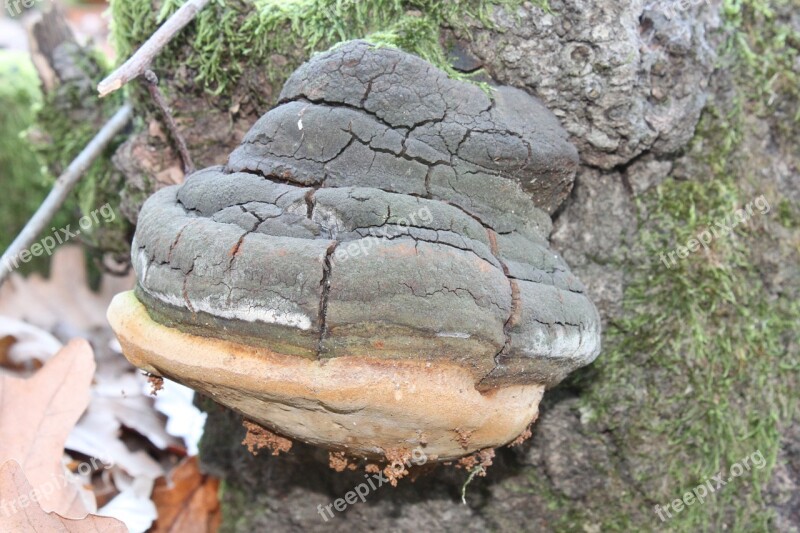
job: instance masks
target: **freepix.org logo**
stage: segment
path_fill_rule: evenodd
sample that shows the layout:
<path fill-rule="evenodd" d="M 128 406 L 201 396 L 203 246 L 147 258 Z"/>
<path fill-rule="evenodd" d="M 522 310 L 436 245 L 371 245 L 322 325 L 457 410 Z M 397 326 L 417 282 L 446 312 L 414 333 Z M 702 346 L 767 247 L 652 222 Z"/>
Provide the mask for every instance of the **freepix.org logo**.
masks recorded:
<path fill-rule="evenodd" d="M 63 244 L 96 226 L 102 222 L 106 223 L 113 222 L 116 218 L 116 213 L 108 203 L 81 217 L 78 222 L 79 229 L 72 229 L 72 223 L 60 228 L 51 227 L 51 234 L 43 237 L 40 241 L 36 242 L 16 255 L 5 259 L 0 267 L 10 271 L 18 269 L 20 261 L 27 264 L 33 257 L 50 256 L 58 245 Z"/>
<path fill-rule="evenodd" d="M 21 14 L 25 10 L 32 8 L 36 4 L 44 0 L 5 0 L 5 7 L 7 12 L 11 17 L 15 17 Z"/>

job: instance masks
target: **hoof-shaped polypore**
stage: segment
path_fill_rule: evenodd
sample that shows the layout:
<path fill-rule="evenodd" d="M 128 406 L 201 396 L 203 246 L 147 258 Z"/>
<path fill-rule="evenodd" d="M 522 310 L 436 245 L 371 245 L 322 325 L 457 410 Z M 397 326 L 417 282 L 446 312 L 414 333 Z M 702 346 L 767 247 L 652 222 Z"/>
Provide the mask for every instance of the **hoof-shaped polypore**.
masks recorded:
<path fill-rule="evenodd" d="M 554 117 L 534 99 L 518 90 L 501 87 L 490 99 L 479 87 L 453 80 L 419 58 L 388 48 L 374 48 L 357 40 L 315 57 L 287 81 L 280 104 L 259 120 L 225 166 L 206 169 L 189 176 L 183 185 L 163 189 L 148 199 L 139 216 L 132 254 L 138 282 L 135 293 L 118 296 L 108 314 L 128 358 L 147 371 L 180 380 L 281 434 L 333 449 L 374 456 L 386 451 L 424 446 L 428 455 L 446 459 L 513 440 L 535 418 L 542 391 L 595 358 L 600 348 L 600 320 L 582 285 L 548 245 L 549 215 L 569 191 L 578 159 Z"/>

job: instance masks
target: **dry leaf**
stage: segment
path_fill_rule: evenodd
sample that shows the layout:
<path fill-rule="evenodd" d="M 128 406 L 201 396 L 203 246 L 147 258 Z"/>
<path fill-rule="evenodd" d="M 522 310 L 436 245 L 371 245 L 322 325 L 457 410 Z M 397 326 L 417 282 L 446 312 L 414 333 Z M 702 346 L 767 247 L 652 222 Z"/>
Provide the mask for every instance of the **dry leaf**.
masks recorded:
<path fill-rule="evenodd" d="M 164 475 L 163 466 L 151 456 L 151 447 L 132 451 L 122 439 L 123 427 L 137 432 L 159 449 L 185 454 L 177 436 L 184 437 L 192 450 L 196 450 L 196 442 L 202 432 L 204 417 L 192 403 L 192 390 L 173 390 L 160 399 L 161 415 L 154 407 L 154 399 L 147 394 L 145 378 L 121 355 L 119 346 L 106 321 L 105 313 L 112 295 L 133 286 L 134 279 L 104 276 L 99 293 L 88 289 L 83 252 L 80 247 L 60 247 L 52 259 L 50 278 L 34 275 L 24 278 L 14 274 L 0 289 L 0 313 L 43 328 L 62 340 L 77 336 L 90 338 L 97 351 L 94 355 L 96 365 L 88 409 L 84 392 L 74 395 L 84 400 L 75 417 L 52 415 L 58 427 L 51 430 L 27 408 L 19 407 L 35 396 L 42 396 L 42 387 L 31 382 L 58 362 L 60 355 L 56 355 L 29 381 L 14 379 L 0 382 L 0 429 L 3 435 L 24 434 L 20 439 L 34 441 L 37 435 L 48 441 L 64 445 L 64 434 L 69 433 L 65 447 L 100 460 L 101 475 L 92 479 L 105 479 L 104 505 L 98 515 L 111 515 L 121 520 L 131 532 L 146 531 L 155 518 L 156 511 L 150 495 L 154 480 Z M 162 521 L 167 531 L 213 531 L 219 523 L 218 483 L 196 473 L 199 480 L 187 479 L 197 484 L 174 498 L 176 508 Z M 51 474 L 60 473 L 59 483 L 78 477 L 48 463 Z M 60 372 L 64 388 L 73 387 L 76 381 L 66 369 Z M 0 350 L 15 350 L 16 337 L 9 335 L 6 349 L 0 342 Z M 30 458 L 49 457 L 41 450 L 31 450 Z M 23 419 L 29 426 L 20 432 L 15 427 Z M 0 461 L 5 459 L 4 449 L 9 443 L 0 443 Z M 93 373 L 89 372 L 82 387 L 88 387 Z M 63 408 L 71 402 L 57 401 L 52 404 Z M 161 493 L 172 494 L 174 489 L 166 489 L 161 482 Z M 28 352 L 45 351 L 33 344 Z M 18 390 L 21 383 L 28 392 L 28 397 Z M 94 498 L 87 507 L 94 514 Z M 59 391 L 51 390 L 43 394 L 59 395 Z M 128 431 L 125 439 L 137 438 Z M 165 414 L 171 424 L 165 429 Z M 36 484 L 22 465 L 32 485 Z M 60 460 L 63 450 L 54 456 Z M 86 408 L 73 428 L 80 412 Z M 19 444 L 18 456 L 24 451 Z M 0 326 L 0 341 L 4 331 Z"/>
<path fill-rule="evenodd" d="M 153 400 L 141 391 L 144 378 L 121 354 L 110 348 L 108 340 L 116 340 L 107 323 L 105 313 L 111 299 L 117 292 L 131 288 L 134 282 L 133 276 L 119 277 L 103 274 L 100 292 L 91 291 L 88 286 L 84 253 L 80 246 L 65 245 L 59 248 L 52 258 L 50 277 L 46 279 L 37 274 L 24 278 L 16 274 L 0 288 L 0 313 L 26 321 L 53 332 L 61 338 L 78 336 L 90 338 L 98 349 L 94 357 L 97 365 L 90 406 L 68 439 L 68 448 L 92 456 L 111 460 L 136 474 L 149 475 L 154 479 L 164 474 L 162 469 L 154 469 L 155 461 L 130 452 L 119 439 L 121 433 L 120 424 L 137 431 L 161 449 L 182 449 L 181 442 L 167 433 L 164 420 L 153 407 Z M 5 317 L 0 317 L 0 336 L 14 324 L 23 324 L 29 330 L 14 327 L 30 336 L 36 327 Z M 24 346 L 26 351 L 17 356 L 18 344 L 12 344 L 9 356 L 13 360 L 33 351 L 33 346 Z M 10 326 L 3 328 L 6 321 Z"/>
<path fill-rule="evenodd" d="M 0 316 L 0 339 L 11 339 L 3 344 L 7 347 L 0 357 L 4 366 L 22 370 L 33 367 L 32 362 L 43 363 L 52 357 L 63 345 L 48 332 L 24 322 L 10 317 Z"/>
<path fill-rule="evenodd" d="M 155 398 L 155 408 L 167 417 L 166 431 L 170 434 L 180 438 L 186 443 L 187 451 L 190 456 L 198 454 L 198 445 L 204 430 L 207 414 L 199 410 L 193 403 L 195 391 L 183 385 L 164 378 L 163 387 Z"/>
<path fill-rule="evenodd" d="M 150 498 L 155 480 L 148 478 L 140 477 L 132 480 L 131 484 L 123 489 L 120 494 L 113 498 L 108 504 L 98 511 L 98 515 L 111 516 L 124 522 L 130 533 L 143 533 L 149 530 L 153 522 L 157 517 L 156 507 Z M 193 531 L 187 529 L 187 533 Z"/>
<path fill-rule="evenodd" d="M 12 361 L 10 353 L 12 347 L 18 341 L 14 336 L 7 335 L 0 338 L 0 367 L 10 368 L 14 368 L 18 365 Z"/>
<path fill-rule="evenodd" d="M 66 441 L 66 448 L 100 459 L 104 467 L 118 466 L 134 477 L 143 476 L 153 480 L 163 475 L 163 470 L 159 463 L 143 450 L 132 452 L 124 442 L 119 438 L 120 426 L 113 413 L 110 409 L 97 408 L 92 404 L 76 426 L 70 433 Z"/>
<path fill-rule="evenodd" d="M 93 390 L 92 408 L 108 409 L 122 425 L 135 431 L 145 437 L 155 446 L 163 450 L 171 448 L 176 449 L 184 448 L 182 442 L 174 436 L 170 435 L 165 427 L 166 423 L 166 416 L 159 414 L 154 407 L 154 399 L 145 392 L 148 391 L 147 378 L 138 372 L 130 372 L 109 380 L 98 378 Z"/>
<path fill-rule="evenodd" d="M 71 533 L 126 533 L 127 529 L 124 524 L 112 518 L 90 515 L 78 520 L 67 519 L 55 513 L 46 513 L 37 502 L 42 493 L 36 491 L 27 480 L 21 466 L 16 461 L 5 461 L 0 468 L 0 527 L 0 531 L 16 532 L 27 531 L 49 533 L 55 531 L 63 531 Z"/>
<path fill-rule="evenodd" d="M 195 533 L 213 532 L 218 529 L 221 518 L 220 506 L 218 498 L 219 480 L 200 472 L 197 457 L 191 457 L 186 459 L 174 469 L 169 482 L 163 478 L 158 480 L 154 489 L 152 498 L 158 510 L 158 517 L 153 528 L 153 533 L 181 533 L 187 531 Z"/>
<path fill-rule="evenodd" d="M 133 276 L 119 277 L 104 275 L 98 292 L 91 291 L 88 286 L 84 253 L 80 245 L 66 245 L 58 248 L 52 257 L 49 280 L 38 274 L 33 274 L 25 278 L 14 272 L 0 288 L 0 314 L 20 319 L 52 332 L 59 328 L 68 330 L 66 337 L 85 336 L 92 328 L 107 327 L 106 311 L 111 298 L 117 293 L 131 288 L 135 282 Z"/>
<path fill-rule="evenodd" d="M 0 377 L 0 433 L 4 438 L 0 440 L 0 462 L 14 460 L 18 462 L 31 485 L 43 495 L 38 502 L 46 512 L 54 511 L 65 518 L 80 518 L 96 510 L 94 497 L 92 493 L 70 482 L 61 460 L 66 438 L 88 405 L 90 394 L 89 389 L 95 369 L 93 353 L 87 341 L 76 338 L 61 350 L 30 378 L 23 379 L 6 376 Z"/>

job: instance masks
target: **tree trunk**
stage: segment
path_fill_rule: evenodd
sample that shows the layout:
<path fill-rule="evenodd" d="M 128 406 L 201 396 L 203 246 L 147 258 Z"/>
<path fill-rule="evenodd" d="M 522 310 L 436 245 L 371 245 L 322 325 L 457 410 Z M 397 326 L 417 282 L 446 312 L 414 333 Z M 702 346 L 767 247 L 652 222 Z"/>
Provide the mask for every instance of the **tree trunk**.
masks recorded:
<path fill-rule="evenodd" d="M 800 23 L 791 5 L 766 0 L 663 2 L 600 0 L 552 0 L 548 9 L 530 2 L 472 2 L 487 7 L 486 16 L 470 16 L 464 7 L 437 18 L 428 14 L 438 2 L 409 2 L 402 20 L 433 20 L 439 25 L 434 45 L 440 46 L 455 69 L 468 73 L 481 68 L 497 82 L 522 88 L 541 99 L 558 116 L 579 151 L 582 163 L 570 197 L 555 213 L 551 242 L 585 284 L 604 321 L 604 347 L 597 361 L 546 393 L 532 439 L 517 447 L 499 449 L 486 477 L 475 478 L 463 489 L 469 473 L 442 465 L 394 487 L 383 485 L 332 518 L 318 512 L 364 481 L 364 472 L 332 470 L 326 452 L 298 443 L 282 456 L 252 455 L 241 443 L 246 435 L 239 416 L 207 400 L 199 400 L 210 415 L 200 453 L 205 469 L 223 479 L 224 529 L 232 531 L 367 531 L 494 530 L 498 531 L 715 530 L 720 529 L 798 531 L 800 521 L 800 428 L 797 415 L 800 226 L 799 73 Z M 301 30 L 285 21 L 280 39 L 256 31 L 275 27 L 254 15 L 253 6 L 233 1 L 224 7 L 213 4 L 153 66 L 198 168 L 223 163 L 251 125 L 272 105 L 286 75 L 308 56 L 309 26 L 342 22 L 341 38 L 363 37 L 368 32 L 351 10 L 356 2 L 317 2 L 330 9 L 284 14 L 300 18 Z M 144 126 L 119 149 L 114 160 L 127 179 L 122 206 L 134 223 L 142 201 L 158 187 L 182 180 L 181 162 L 144 88 L 135 85 L 131 93 Z M 127 53 L 157 25 L 149 1 L 115 0 L 112 9 L 120 52 Z M 715 487 L 702 502 L 672 504 L 707 481 Z M 368 29 L 404 28 L 390 14 Z M 384 0 L 363 0 L 369 13 L 383 13 Z M 738 477 L 729 474 L 747 456 L 750 465 Z M 718 489 L 712 480 L 719 472 L 732 479 Z M 426 50 L 420 43 L 399 39 L 413 51 Z M 322 38 L 311 46 L 320 50 L 334 43 Z M 131 20 L 138 16 L 147 22 L 132 29 Z"/>

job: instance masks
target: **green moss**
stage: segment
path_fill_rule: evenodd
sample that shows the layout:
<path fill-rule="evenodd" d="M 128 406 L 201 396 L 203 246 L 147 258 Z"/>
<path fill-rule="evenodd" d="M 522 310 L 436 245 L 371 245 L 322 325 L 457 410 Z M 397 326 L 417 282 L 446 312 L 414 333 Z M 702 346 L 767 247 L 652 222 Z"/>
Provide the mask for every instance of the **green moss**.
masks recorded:
<path fill-rule="evenodd" d="M 438 37 L 442 26 L 466 28 L 466 19 L 476 19 L 488 24 L 488 15 L 494 5 L 516 6 L 523 0 L 461 0 L 444 2 L 432 0 L 257 0 L 250 2 L 235 0 L 230 2 L 214 2 L 200 13 L 184 42 L 176 43 L 157 60 L 168 71 L 170 57 L 176 57 L 179 49 L 187 43 L 192 47 L 186 64 L 196 72 L 195 81 L 203 84 L 207 91 L 216 94 L 224 93 L 237 82 L 245 67 L 260 65 L 273 70 L 271 78 L 283 80 L 297 64 L 274 65 L 271 56 L 293 57 L 327 49 L 341 41 L 363 37 L 378 44 L 396 46 L 420 56 L 452 74 L 456 74 L 450 67 Z M 149 2 L 144 0 L 111 0 L 114 41 L 122 61 L 153 32 L 158 24 L 180 7 L 181 0 L 166 0 L 156 15 Z"/>
<path fill-rule="evenodd" d="M 49 186 L 90 141 L 105 122 L 115 113 L 122 103 L 122 94 L 116 94 L 98 101 L 94 94 L 94 87 L 110 71 L 110 66 L 101 54 L 75 48 L 72 56 L 81 72 L 88 76 L 86 83 L 81 82 L 61 84 L 51 93 L 46 96 L 36 116 L 36 130 L 41 141 L 37 143 L 37 154 L 48 164 L 47 181 Z M 127 248 L 127 236 L 129 232 L 129 224 L 119 212 L 119 192 L 122 186 L 121 178 L 111 162 L 111 157 L 122 139 L 121 135 L 116 141 L 111 143 L 102 154 L 86 171 L 78 184 L 67 205 L 72 214 L 71 221 L 74 227 L 81 215 L 86 215 L 108 203 L 114 208 L 117 215 L 113 221 L 103 223 L 81 231 L 82 240 L 94 247 L 102 247 L 103 251 L 124 252 Z"/>
<path fill-rule="evenodd" d="M 222 480 L 220 484 L 218 495 L 219 499 L 223 504 L 222 520 L 219 527 L 219 532 L 234 532 L 247 530 L 248 517 L 246 512 L 248 508 L 252 503 L 253 497 L 244 491 L 239 489 L 234 485 Z"/>
<path fill-rule="evenodd" d="M 740 198 L 734 182 L 717 178 L 704 182 L 668 182 L 644 200 L 648 215 L 639 222 L 642 226 L 637 250 L 642 256 L 632 267 L 632 281 L 625 291 L 625 316 L 610 327 L 599 371 L 601 381 L 613 386 L 592 388 L 585 400 L 604 418 L 624 404 L 636 418 L 621 429 L 624 450 L 634 453 L 638 442 L 660 443 L 657 460 L 662 464 L 655 472 L 635 473 L 638 482 L 648 483 L 654 475 L 670 478 L 657 503 L 672 501 L 713 475 L 759 449 L 766 458 L 774 458 L 779 442 L 778 422 L 791 416 L 791 392 L 796 384 L 797 362 L 785 361 L 783 339 L 792 334 L 800 320 L 800 308 L 795 302 L 770 302 L 748 247 L 746 229 L 714 241 L 707 254 L 697 253 L 670 269 L 659 262 L 659 254 L 691 239 L 718 220 L 724 220 L 750 199 Z M 770 468 L 752 472 L 752 477 L 737 481 L 736 489 L 720 492 L 710 504 L 687 508 L 672 523 L 685 531 L 722 526 L 730 509 L 739 509 L 739 524 L 761 525 L 766 531 L 769 520 L 758 489 L 769 479 Z"/>
<path fill-rule="evenodd" d="M 50 187 L 44 160 L 36 151 L 27 131 L 34 125 L 37 111 L 43 105 L 38 76 L 27 54 L 9 51 L 0 51 L 0 175 L 5 186 L 6 200 L 0 214 L 0 227 L 4 228 L 0 236 L 0 248 L 6 249 L 34 213 L 49 191 Z M 20 263 L 20 271 L 24 273 L 34 270 L 45 271 L 48 262 L 47 258 L 39 257 L 25 264 Z M 66 210 L 61 210 L 53 220 L 53 224 L 59 227 L 64 225 L 69 219 Z M 49 230 L 43 233 L 50 234 Z"/>
<path fill-rule="evenodd" d="M 788 229 L 796 229 L 800 228 L 800 210 L 797 206 L 792 204 L 789 200 L 784 198 L 779 202 L 777 210 L 777 217 L 782 226 Z"/>
<path fill-rule="evenodd" d="M 762 494 L 773 468 L 780 441 L 781 428 L 797 416 L 796 399 L 800 362 L 785 352 L 790 339 L 797 339 L 800 303 L 790 298 L 772 299 L 757 266 L 767 246 L 778 248 L 781 242 L 768 229 L 775 221 L 795 230 L 791 240 L 799 242 L 795 209 L 773 196 L 739 152 L 748 133 L 746 115 L 764 113 L 778 104 L 793 117 L 798 101 L 796 76 L 784 61 L 784 27 L 762 23 L 772 18 L 771 3 L 745 1 L 724 5 L 731 36 L 725 59 L 736 76 L 737 94 L 732 101 L 707 108 L 690 149 L 691 156 L 707 170 L 686 181 L 669 180 L 638 200 L 639 226 L 635 242 L 631 243 L 623 316 L 615 318 L 606 332 L 604 350 L 592 374 L 583 376 L 584 408 L 611 428 L 620 453 L 648 470 L 631 472 L 631 484 L 648 488 L 627 498 L 638 502 L 647 522 L 658 523 L 652 506 L 668 504 L 721 471 L 726 473 L 730 466 L 759 450 L 767 460 L 766 468 L 750 470 L 700 505 L 687 507 L 667 524 L 678 531 L 719 530 L 726 526 L 731 531 L 766 531 L 774 528 Z M 762 214 L 757 210 L 747 224 L 740 224 L 732 234 L 715 238 L 706 250 L 701 249 L 669 268 L 663 262 L 664 255 L 720 221 L 725 222 L 763 192 L 774 209 Z M 614 515 L 603 518 L 608 530 L 625 530 Z M 800 294 L 797 280 L 786 291 Z"/>
<path fill-rule="evenodd" d="M 35 107 L 40 104 L 41 99 L 36 72 L 27 56 L 21 53 L 0 51 L 0 171 L 7 190 L 7 201 L 4 208 L 0 213 L 0 224 L 4 230 L 0 236 L 0 248 L 5 249 L 22 228 L 46 194 L 42 170 L 42 161 L 37 157 L 24 133 L 32 124 L 35 116 Z"/>
<path fill-rule="evenodd" d="M 110 0 L 110 37 L 120 63 L 125 61 L 155 30 L 158 26 L 152 3 L 148 0 Z M 172 10 L 180 6 L 173 7 L 173 2 L 165 1 L 163 7 Z"/>
<path fill-rule="evenodd" d="M 794 6 L 796 10 L 798 6 L 797 0 L 725 0 L 723 7 L 725 23 L 730 35 L 725 50 L 729 66 L 735 69 L 738 75 L 748 80 L 748 99 L 759 105 L 756 110 L 760 115 L 778 112 L 784 114 L 790 119 L 782 133 L 797 134 L 800 130 L 800 74 L 794 64 L 800 51 L 800 33 L 791 27 L 790 22 L 777 20 L 775 12 L 778 7 Z"/>
<path fill-rule="evenodd" d="M 87 120 L 76 120 L 73 113 L 87 102 L 86 93 L 66 83 L 45 97 L 40 91 L 38 75 L 26 54 L 0 51 L 0 171 L 6 185 L 8 199 L 0 215 L 0 223 L 4 230 L 0 238 L 0 244 L 4 250 L 24 226 L 48 194 L 56 178 L 94 135 L 97 127 Z M 107 203 L 116 206 L 119 201 L 116 184 L 108 183 L 112 173 L 110 160 L 111 150 L 103 158 L 92 166 L 47 227 L 76 229 L 81 215 L 89 213 Z M 81 241 L 96 245 L 102 243 L 105 250 L 125 250 L 127 229 L 121 215 L 112 223 L 103 222 L 104 218 L 97 216 L 102 223 L 87 230 L 81 230 Z M 49 257 L 39 256 L 26 263 L 20 263 L 19 271 L 24 274 L 34 271 L 46 273 L 49 266 Z M 104 71 L 99 65 L 100 57 L 93 56 L 85 61 L 91 62 L 98 79 Z M 98 115 L 115 110 L 114 106 L 120 104 L 118 100 L 108 102 Z M 52 235 L 55 231 L 47 228 L 36 240 Z"/>
<path fill-rule="evenodd" d="M 576 531 L 586 531 L 582 526 L 593 521 L 586 507 L 578 505 L 568 497 L 554 489 L 552 483 L 540 468 L 528 468 L 526 471 L 525 484 L 520 485 L 513 479 L 502 481 L 509 492 L 519 494 L 530 494 L 535 498 L 544 500 L 547 509 L 555 519 L 548 521 L 549 531 L 569 532 Z M 625 520 L 623 525 L 630 525 L 629 521 Z"/>

